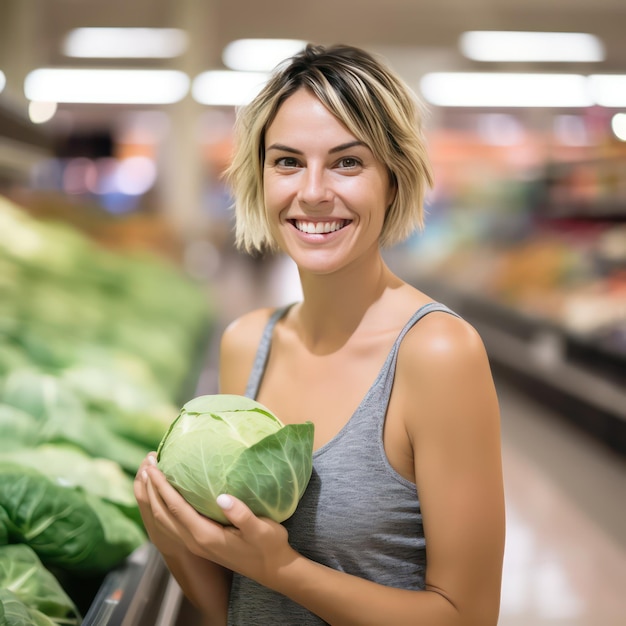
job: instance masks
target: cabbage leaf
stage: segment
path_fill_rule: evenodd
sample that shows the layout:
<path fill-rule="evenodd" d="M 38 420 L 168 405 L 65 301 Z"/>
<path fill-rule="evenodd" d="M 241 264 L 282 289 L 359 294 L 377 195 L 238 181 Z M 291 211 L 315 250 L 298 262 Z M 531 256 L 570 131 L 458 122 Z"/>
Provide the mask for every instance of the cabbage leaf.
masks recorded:
<path fill-rule="evenodd" d="M 77 608 L 53 574 L 45 568 L 33 550 L 25 544 L 0 546 L 0 589 L 10 591 L 15 597 L 6 596 L 2 601 L 3 606 L 6 600 L 9 608 L 13 605 L 13 609 L 19 613 L 23 613 L 22 609 L 15 602 L 15 598 L 29 609 L 28 613 L 32 616 L 33 610 L 41 612 L 56 623 L 63 624 L 80 624 L 81 619 Z"/>
<path fill-rule="evenodd" d="M 157 452 L 158 465 L 168 480 L 197 511 L 225 525 L 229 522 L 215 501 L 218 495 L 224 493 L 230 494 L 244 501 L 256 515 L 263 516 L 282 522 L 293 514 L 311 476 L 314 425 L 310 422 L 284 425 L 270 410 L 250 398 L 228 394 L 198 396 L 185 404 L 163 438 Z"/>
<path fill-rule="evenodd" d="M 0 543 L 25 543 L 33 549 L 46 566 L 56 566 L 67 571 L 93 573 L 104 573 L 121 563 L 129 554 L 147 540 L 143 530 L 114 506 L 76 488 L 61 486 L 34 469 L 15 463 L 0 460 Z"/>

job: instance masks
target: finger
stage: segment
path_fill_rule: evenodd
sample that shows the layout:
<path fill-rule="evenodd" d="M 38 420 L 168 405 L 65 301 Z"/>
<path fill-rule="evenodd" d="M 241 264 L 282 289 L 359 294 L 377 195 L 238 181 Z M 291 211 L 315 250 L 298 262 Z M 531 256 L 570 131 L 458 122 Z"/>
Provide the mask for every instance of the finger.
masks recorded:
<path fill-rule="evenodd" d="M 156 452 L 150 452 L 142 461 L 135 475 L 133 487 L 136 500 L 137 500 L 140 505 L 147 502 L 146 485 L 147 469 L 156 465 Z"/>
<path fill-rule="evenodd" d="M 243 531 L 249 531 L 253 529 L 258 519 L 252 512 L 249 507 L 240 500 L 228 494 L 220 494 L 216 500 L 217 503 L 230 523 L 237 528 Z"/>
<path fill-rule="evenodd" d="M 204 519 L 167 480 L 164 474 L 155 467 L 148 467 L 146 471 L 148 478 L 148 485 L 152 488 L 151 495 L 153 504 L 158 509 L 153 509 L 155 512 L 174 519 L 177 523 L 187 527 L 192 524 L 197 522 L 198 519 Z"/>
<path fill-rule="evenodd" d="M 142 461 L 136 472 L 134 479 L 136 483 L 143 484 L 144 480 L 144 473 L 147 468 L 157 465 L 156 457 L 156 453 L 150 452 Z"/>
<path fill-rule="evenodd" d="M 175 521 L 170 514 L 169 510 L 160 493 L 155 487 L 147 471 L 146 470 L 145 485 L 146 495 L 152 518 L 163 530 L 173 536 L 179 536 L 179 530 Z"/>

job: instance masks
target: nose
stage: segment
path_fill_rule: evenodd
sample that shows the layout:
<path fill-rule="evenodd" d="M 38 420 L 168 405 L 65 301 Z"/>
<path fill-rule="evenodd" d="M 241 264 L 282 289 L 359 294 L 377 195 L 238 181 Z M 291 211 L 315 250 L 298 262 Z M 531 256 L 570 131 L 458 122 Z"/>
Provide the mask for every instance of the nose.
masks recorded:
<path fill-rule="evenodd" d="M 309 164 L 302 172 L 301 184 L 298 191 L 298 200 L 303 204 L 310 206 L 315 206 L 329 201 L 331 197 L 331 192 L 326 175 L 325 169 L 316 165 Z"/>

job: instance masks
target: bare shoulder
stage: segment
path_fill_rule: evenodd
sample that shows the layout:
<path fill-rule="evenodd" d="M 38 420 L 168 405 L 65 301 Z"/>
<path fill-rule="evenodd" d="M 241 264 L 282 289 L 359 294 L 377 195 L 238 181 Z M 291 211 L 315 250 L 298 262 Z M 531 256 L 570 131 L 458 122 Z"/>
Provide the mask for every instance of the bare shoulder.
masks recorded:
<path fill-rule="evenodd" d="M 273 311 L 271 308 L 263 308 L 246 313 L 229 324 L 222 334 L 220 345 L 220 393 L 244 394 L 245 389 L 250 371 L 252 367 L 262 333 Z"/>
<path fill-rule="evenodd" d="M 418 370 L 425 369 L 433 375 L 441 375 L 445 370 L 448 374 L 457 369 L 463 369 L 481 364 L 484 366 L 488 365 L 486 352 L 481 338 L 475 328 L 463 319 L 445 312 L 435 311 L 422 318 L 407 334 L 401 346 L 399 357 L 402 365 L 412 371 L 414 367 Z"/>
<path fill-rule="evenodd" d="M 465 320 L 445 312 L 432 312 L 418 322 L 407 334 L 400 348 L 397 367 L 396 380 L 407 407 L 418 402 L 423 409 L 418 415 L 428 416 L 428 426 L 457 427 L 456 420 L 497 420 L 498 414 L 496 394 L 488 357 L 482 340 L 475 328 Z M 415 426 L 423 427 L 419 422 Z"/>

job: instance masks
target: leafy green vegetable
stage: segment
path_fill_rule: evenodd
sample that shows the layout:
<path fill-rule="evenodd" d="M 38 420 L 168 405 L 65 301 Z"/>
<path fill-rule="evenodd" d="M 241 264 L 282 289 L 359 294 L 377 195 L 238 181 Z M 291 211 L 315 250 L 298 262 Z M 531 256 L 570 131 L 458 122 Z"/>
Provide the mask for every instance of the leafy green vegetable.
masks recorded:
<path fill-rule="evenodd" d="M 148 449 L 155 449 L 176 414 L 176 408 L 168 401 L 152 378 L 135 376 L 131 379 L 128 374 L 117 368 L 83 364 L 77 364 L 62 372 L 62 379 L 83 401 L 91 413 L 101 418 L 109 429 L 119 435 L 143 445 Z"/>
<path fill-rule="evenodd" d="M 143 459 L 147 451 L 146 447 L 133 442 L 108 429 L 105 423 L 97 417 L 88 413 L 80 397 L 62 380 L 54 376 L 28 369 L 13 371 L 5 380 L 0 390 L 0 401 L 18 408 L 37 418 L 40 423 L 40 442 L 68 443 L 76 446 L 93 456 L 107 458 L 116 462 L 130 473 L 134 473 Z"/>
<path fill-rule="evenodd" d="M 76 622 L 59 621 L 52 619 L 37 610 L 28 608 L 16 595 L 7 589 L 0 589 L 0 626 L 58 626 L 61 624 L 71 624 Z"/>
<path fill-rule="evenodd" d="M 313 426 L 312 422 L 285 425 L 263 405 L 251 399 L 236 395 L 218 394 L 197 397 L 185 404 L 160 443 L 157 455 L 158 465 L 168 480 L 197 511 L 221 523 L 229 523 L 215 501 L 218 494 L 227 493 L 242 499 L 256 515 L 265 516 L 280 522 L 292 515 L 309 481 L 312 470 Z"/>
<path fill-rule="evenodd" d="M 70 413 L 77 414 L 85 410 L 79 398 L 69 389 L 61 383 L 55 376 L 41 373 L 34 368 L 22 368 L 12 372 L 7 376 L 1 389 L 2 401 L 5 403 L 23 410 L 39 420 L 44 420 L 52 413 L 57 411 L 66 414 Z"/>
<path fill-rule="evenodd" d="M 33 550 L 25 544 L 0 546 L 0 589 L 9 591 L 24 605 L 29 609 L 28 613 L 32 615 L 33 610 L 41 612 L 58 624 L 80 624 L 81 619 L 76 607 L 53 574 L 45 568 Z M 1 601 L 8 600 L 9 609 L 12 603 L 15 611 L 23 612 L 9 595 Z"/>
<path fill-rule="evenodd" d="M 0 460 L 0 543 L 24 543 L 30 546 L 46 565 L 57 566 L 68 571 L 96 573 L 105 572 L 116 566 L 146 539 L 143 531 L 114 506 L 78 489 L 59 485 L 37 471 L 20 464 Z"/>
<path fill-rule="evenodd" d="M 35 418 L 29 414 L 17 408 L 10 405 L 0 403 L 0 452 L 15 450 L 24 447 L 35 445 L 39 440 L 39 433 L 40 427 Z"/>
<path fill-rule="evenodd" d="M 133 479 L 115 462 L 108 459 L 91 457 L 79 449 L 66 444 L 44 444 L 36 447 L 0 452 L 0 461 L 8 461 L 33 468 L 61 486 L 77 487 L 116 506 L 126 515 L 136 522 L 142 524 L 133 489 Z M 0 419 L 2 414 L 0 404 Z"/>

